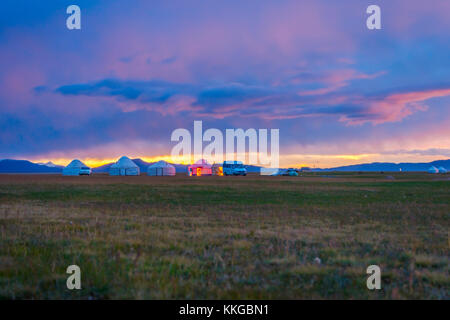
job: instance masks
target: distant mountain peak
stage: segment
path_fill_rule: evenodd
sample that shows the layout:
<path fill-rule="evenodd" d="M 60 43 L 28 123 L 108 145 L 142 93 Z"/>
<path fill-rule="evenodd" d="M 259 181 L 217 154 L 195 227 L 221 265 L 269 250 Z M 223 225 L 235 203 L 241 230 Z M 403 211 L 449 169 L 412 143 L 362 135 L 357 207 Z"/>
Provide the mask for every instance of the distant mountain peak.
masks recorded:
<path fill-rule="evenodd" d="M 22 160 L 4 159 L 0 163 L 0 173 L 58 173 L 62 172 L 62 166 L 56 166 L 52 167 L 31 162 L 27 160 Z"/>
<path fill-rule="evenodd" d="M 46 163 L 38 163 L 36 164 L 41 165 L 53 168 L 58 167 L 62 167 L 55 164 L 50 161 Z"/>

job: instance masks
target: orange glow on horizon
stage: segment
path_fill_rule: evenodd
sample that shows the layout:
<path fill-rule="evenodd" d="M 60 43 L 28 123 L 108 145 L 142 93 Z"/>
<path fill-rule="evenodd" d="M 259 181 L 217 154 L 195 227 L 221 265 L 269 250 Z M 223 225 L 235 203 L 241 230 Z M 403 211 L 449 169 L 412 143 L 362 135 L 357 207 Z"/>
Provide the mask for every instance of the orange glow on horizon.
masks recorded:
<path fill-rule="evenodd" d="M 173 157 L 169 155 L 164 155 L 162 156 L 149 157 L 141 156 L 129 156 L 130 159 L 136 159 L 138 158 L 146 162 L 155 162 L 163 160 L 171 163 L 184 164 L 191 164 L 190 158 L 177 157 Z M 115 163 L 120 157 L 116 158 L 106 158 L 102 159 L 98 158 L 84 158 L 80 157 L 76 159 L 81 161 L 89 167 L 94 168 L 107 164 L 111 163 Z M 65 166 L 69 164 L 75 158 L 40 158 L 36 159 L 32 159 L 33 162 L 40 163 L 44 163 L 51 162 L 57 165 Z"/>
<path fill-rule="evenodd" d="M 309 167 L 314 168 L 319 167 L 324 168 L 338 166 L 349 165 L 359 163 L 364 160 L 367 161 L 375 159 L 380 155 L 378 154 L 347 154 L 337 155 L 315 154 L 290 154 L 288 155 L 280 156 L 280 167 L 295 167 L 293 168 Z"/>
<path fill-rule="evenodd" d="M 406 156 L 403 154 L 386 154 L 375 153 L 371 154 L 290 154 L 280 155 L 280 163 L 279 167 L 286 168 L 299 168 L 303 167 L 318 168 L 328 168 L 365 163 L 376 162 L 427 162 L 442 159 L 442 156 L 416 156 L 412 155 Z M 172 157 L 171 155 L 149 156 L 130 155 L 129 159 L 140 159 L 146 162 L 152 163 L 162 160 L 172 163 L 179 164 L 188 165 L 194 162 L 190 157 Z M 107 164 L 116 162 L 121 157 L 113 158 L 87 158 L 79 157 L 78 159 L 91 168 L 95 168 Z M 55 164 L 65 166 L 71 162 L 74 158 L 52 157 L 44 158 L 40 158 L 29 159 L 36 163 L 46 163 L 50 161 Z M 254 165 L 258 166 L 265 167 L 257 164 Z M 213 163 L 210 159 L 206 160 Z"/>
<path fill-rule="evenodd" d="M 358 155 L 290 155 L 280 156 L 280 167 L 292 167 L 296 168 L 307 167 L 314 167 L 318 161 L 323 166 L 325 163 L 335 163 L 341 166 L 342 162 L 338 160 L 354 160 L 352 161 L 359 160 L 372 156 L 368 154 L 362 154 Z M 159 156 L 150 157 L 142 156 L 129 156 L 131 160 L 138 158 L 149 163 L 163 160 L 172 163 L 188 165 L 193 163 L 190 157 L 173 157 L 170 155 L 163 155 Z M 102 159 L 98 158 L 77 158 L 91 168 L 95 168 L 107 164 L 116 162 L 119 158 L 106 158 Z M 38 159 L 33 159 L 32 162 L 46 163 L 50 161 L 55 164 L 65 166 L 69 164 L 74 159 L 70 158 L 42 158 Z M 301 162 L 295 161 L 302 158 Z M 339 161 L 332 161 L 337 160 Z"/>

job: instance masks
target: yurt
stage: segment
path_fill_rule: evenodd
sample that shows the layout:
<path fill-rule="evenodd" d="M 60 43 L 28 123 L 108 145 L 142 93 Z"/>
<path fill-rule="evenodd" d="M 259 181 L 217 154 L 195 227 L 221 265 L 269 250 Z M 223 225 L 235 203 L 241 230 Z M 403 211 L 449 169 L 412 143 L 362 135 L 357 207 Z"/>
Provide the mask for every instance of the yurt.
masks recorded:
<path fill-rule="evenodd" d="M 66 176 L 91 175 L 91 169 L 84 164 L 84 163 L 77 159 L 75 159 L 69 163 L 65 168 L 63 168 L 62 174 Z"/>
<path fill-rule="evenodd" d="M 140 170 L 138 166 L 131 160 L 127 157 L 123 156 L 115 163 L 110 167 L 109 174 L 112 176 L 137 176 L 140 174 Z"/>
<path fill-rule="evenodd" d="M 222 165 L 218 164 L 213 164 L 212 167 L 212 175 L 223 176 L 223 169 Z"/>
<path fill-rule="evenodd" d="M 438 172 L 441 173 L 447 173 L 447 169 L 445 169 L 445 168 L 441 166 L 441 167 L 438 168 Z"/>
<path fill-rule="evenodd" d="M 187 174 L 190 176 L 212 175 L 212 167 L 206 160 L 202 159 L 198 160 L 195 164 L 188 166 Z"/>
<path fill-rule="evenodd" d="M 166 162 L 161 160 L 148 167 L 147 174 L 150 176 L 175 176 L 176 172 L 176 170 L 174 166 Z"/>
<path fill-rule="evenodd" d="M 434 166 L 433 166 L 428 169 L 428 173 L 437 173 L 439 172 L 438 168 L 437 168 Z"/>

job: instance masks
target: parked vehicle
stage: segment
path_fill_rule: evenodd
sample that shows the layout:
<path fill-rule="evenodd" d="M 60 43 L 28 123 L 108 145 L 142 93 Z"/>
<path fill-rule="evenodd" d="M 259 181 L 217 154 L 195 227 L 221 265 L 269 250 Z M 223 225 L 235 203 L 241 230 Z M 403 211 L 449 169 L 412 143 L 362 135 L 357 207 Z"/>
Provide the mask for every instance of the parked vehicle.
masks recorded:
<path fill-rule="evenodd" d="M 245 176 L 247 175 L 247 171 L 242 162 L 243 161 L 224 161 L 223 166 L 223 173 L 225 176 L 234 175 L 240 175 Z"/>
<path fill-rule="evenodd" d="M 91 175 L 92 171 L 91 168 L 87 167 L 81 167 L 79 171 L 79 175 Z"/>
<path fill-rule="evenodd" d="M 288 176 L 298 176 L 298 174 L 297 170 L 293 168 L 288 168 L 290 169 L 287 169 L 283 175 Z"/>

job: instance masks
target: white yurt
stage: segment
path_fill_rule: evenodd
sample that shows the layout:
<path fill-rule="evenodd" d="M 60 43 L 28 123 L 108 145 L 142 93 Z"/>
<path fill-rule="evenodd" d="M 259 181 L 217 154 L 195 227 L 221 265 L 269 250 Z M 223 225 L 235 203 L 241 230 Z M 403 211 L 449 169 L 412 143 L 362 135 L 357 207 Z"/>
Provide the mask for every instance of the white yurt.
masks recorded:
<path fill-rule="evenodd" d="M 437 168 L 434 166 L 433 166 L 428 169 L 428 173 L 437 173 L 439 172 L 438 168 Z"/>
<path fill-rule="evenodd" d="M 125 156 L 123 156 L 115 163 L 110 167 L 109 174 L 112 176 L 137 176 L 141 173 L 139 168 L 132 160 Z"/>
<path fill-rule="evenodd" d="M 148 167 L 147 174 L 150 176 L 175 176 L 176 172 L 176 170 L 174 166 L 162 160 L 161 160 Z"/>
<path fill-rule="evenodd" d="M 65 168 L 63 168 L 62 174 L 66 176 L 77 176 L 81 174 L 90 174 L 90 168 L 85 165 L 84 163 L 77 159 L 73 159 Z"/>
<path fill-rule="evenodd" d="M 441 167 L 438 168 L 439 173 L 447 173 L 447 169 L 445 169 L 445 168 L 441 166 Z"/>

